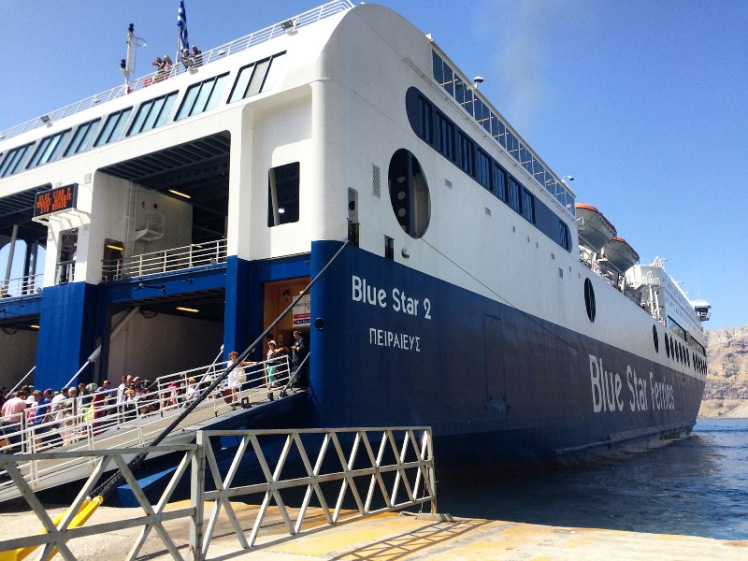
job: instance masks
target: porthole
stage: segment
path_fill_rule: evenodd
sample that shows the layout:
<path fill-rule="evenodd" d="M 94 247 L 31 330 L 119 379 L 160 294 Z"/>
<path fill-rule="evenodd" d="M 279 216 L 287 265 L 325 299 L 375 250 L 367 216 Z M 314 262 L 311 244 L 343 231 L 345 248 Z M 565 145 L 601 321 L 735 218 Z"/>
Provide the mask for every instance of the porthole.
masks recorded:
<path fill-rule="evenodd" d="M 594 289 L 591 282 L 589 278 L 586 278 L 584 284 L 584 295 L 586 311 L 588 317 L 591 322 L 594 322 L 596 317 L 596 305 Z"/>
<path fill-rule="evenodd" d="M 652 329 L 653 337 L 653 341 L 654 347 L 656 352 L 659 352 L 659 341 L 656 326 L 653 326 Z"/>
<path fill-rule="evenodd" d="M 669 359 L 671 354 L 670 352 L 669 339 L 667 333 L 664 335 L 664 339 L 666 354 L 666 355 Z"/>
<path fill-rule="evenodd" d="M 404 232 L 414 238 L 421 238 L 426 231 L 430 222 L 430 195 L 427 183 L 420 164 L 415 156 L 409 151 L 405 149 L 399 149 L 393 155 L 390 162 L 388 174 L 388 183 L 392 208 L 397 220 Z"/>

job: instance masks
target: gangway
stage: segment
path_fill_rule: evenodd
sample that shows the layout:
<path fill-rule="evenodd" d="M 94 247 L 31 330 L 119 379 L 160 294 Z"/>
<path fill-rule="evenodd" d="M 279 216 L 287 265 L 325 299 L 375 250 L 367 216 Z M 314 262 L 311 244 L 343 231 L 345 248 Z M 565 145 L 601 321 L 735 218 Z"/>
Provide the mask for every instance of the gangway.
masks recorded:
<path fill-rule="evenodd" d="M 226 372 L 229 362 L 204 366 L 163 376 L 155 381 L 153 390 L 122 403 L 117 403 L 116 394 L 104 391 L 60 402 L 63 407 L 50 413 L 37 424 L 34 417 L 24 418 L 15 426 L 5 425 L 0 454 L 36 455 L 62 448 L 66 451 L 100 450 L 143 447 L 183 412 L 200 391 Z M 268 387 L 265 373 L 269 362 L 263 361 L 244 366 L 237 376 L 244 380 L 233 395 L 226 380 L 195 408 L 165 442 L 169 444 L 193 442 L 196 430 L 219 425 L 239 427 L 251 408 L 292 396 L 291 392 Z M 17 467 L 32 490 L 39 491 L 88 477 L 92 469 L 91 461 L 84 458 L 31 459 L 19 463 Z M 0 502 L 19 498 L 19 490 L 4 471 L 0 470 Z M 277 380 L 289 380 L 290 371 L 288 356 L 273 358 Z"/>

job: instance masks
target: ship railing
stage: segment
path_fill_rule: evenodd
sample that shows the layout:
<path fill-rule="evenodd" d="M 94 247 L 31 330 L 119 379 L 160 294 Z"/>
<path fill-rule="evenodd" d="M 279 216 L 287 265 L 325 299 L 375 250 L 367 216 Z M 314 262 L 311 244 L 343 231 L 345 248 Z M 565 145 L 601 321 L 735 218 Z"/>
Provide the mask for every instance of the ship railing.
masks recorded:
<path fill-rule="evenodd" d="M 227 243 L 225 239 L 207 242 L 135 255 L 122 259 L 102 260 L 102 281 L 108 281 L 119 280 L 125 278 L 139 277 L 183 270 L 201 266 L 225 263 L 227 255 Z"/>
<path fill-rule="evenodd" d="M 197 431 L 195 443 L 144 448 L 42 453 L 42 461 L 78 460 L 92 463 L 92 472 L 56 527 L 30 484 L 20 475 L 19 463 L 33 459 L 33 455 L 0 456 L 0 468 L 8 473 L 39 520 L 39 526 L 51 531 L 36 533 L 37 527 L 5 531 L 0 540 L 0 551 L 15 553 L 43 545 L 42 558 L 47 559 L 55 546 L 65 559 L 76 559 L 75 552 L 87 552 L 86 537 L 115 532 L 133 537 L 127 559 L 143 558 L 145 547 L 149 557 L 167 555 L 178 561 L 188 558 L 200 561 L 227 559 L 265 549 L 300 536 L 318 533 L 334 527 L 390 512 L 429 507 L 431 516 L 437 515 L 436 482 L 431 428 L 398 426 L 336 429 L 288 429 L 232 431 Z M 89 496 L 94 497 L 101 484 L 107 466 L 115 466 L 143 510 L 138 513 L 107 520 L 95 514 L 84 527 L 70 524 Z M 160 496 L 148 497 L 127 461 L 132 453 L 172 454 L 175 469 Z M 239 442 L 228 461 L 221 461 L 213 445 L 225 438 Z M 177 490 L 186 488 L 189 482 L 189 504 L 175 502 Z M 163 523 L 182 520 L 185 531 L 167 532 Z"/>
<path fill-rule="evenodd" d="M 0 280 L 0 298 L 9 298 L 33 295 L 41 292 L 43 284 L 43 273 L 41 274 L 31 275 L 10 279 L 6 282 Z"/>
<path fill-rule="evenodd" d="M 74 281 L 75 271 L 75 260 L 67 260 L 65 261 L 61 261 L 56 264 L 55 285 L 64 284 Z"/>
<path fill-rule="evenodd" d="M 53 122 L 108 101 L 127 95 L 135 91 L 188 71 L 195 71 L 201 66 L 208 64 L 267 41 L 299 28 L 316 22 L 354 7 L 350 0 L 334 0 L 289 19 L 255 32 L 226 44 L 190 57 L 187 64 L 179 60 L 167 69 L 158 70 L 135 80 L 48 113 L 44 121 L 40 118 L 35 118 L 0 132 L 0 139 L 18 135 L 41 126 L 49 122 Z"/>
<path fill-rule="evenodd" d="M 290 378 L 291 371 L 288 355 L 281 355 L 265 361 L 255 362 L 246 362 L 235 368 L 217 389 L 218 398 L 235 405 L 250 402 L 258 401 L 257 397 L 267 396 L 268 390 L 283 387 Z M 191 398 L 196 398 L 202 388 L 208 387 L 217 375 L 221 375 L 232 362 L 228 361 L 204 370 L 194 370 L 166 375 L 158 378 L 156 392 L 163 398 L 160 405 L 163 410 L 181 406 Z"/>
<path fill-rule="evenodd" d="M 27 410 L 17 422 L 4 421 L 0 429 L 0 454 L 36 454 L 60 448 L 86 450 L 120 447 L 143 446 L 157 435 L 198 395 L 188 391 L 191 378 L 196 380 L 195 390 L 200 391 L 208 387 L 215 377 L 224 374 L 224 365 L 212 364 L 161 377 L 153 385 L 154 389 L 143 394 L 141 389 L 131 386 L 132 396 L 118 399 L 119 389 L 111 389 L 52 403 L 46 413 L 40 417 L 35 415 L 34 409 Z M 274 389 L 288 380 L 290 372 L 288 355 L 276 359 L 244 366 L 245 372 L 233 392 L 228 380 L 224 380 L 213 393 L 196 407 L 187 420 L 196 422 L 228 413 L 238 406 L 247 407 L 273 399 Z M 34 460 L 23 466 L 22 472 L 36 488 L 65 472 L 82 469 L 79 463 L 47 463 Z M 0 471 L 0 501 L 5 499 L 10 491 L 6 474 Z M 275 386 L 271 388 L 266 376 L 271 367 L 275 378 Z"/>

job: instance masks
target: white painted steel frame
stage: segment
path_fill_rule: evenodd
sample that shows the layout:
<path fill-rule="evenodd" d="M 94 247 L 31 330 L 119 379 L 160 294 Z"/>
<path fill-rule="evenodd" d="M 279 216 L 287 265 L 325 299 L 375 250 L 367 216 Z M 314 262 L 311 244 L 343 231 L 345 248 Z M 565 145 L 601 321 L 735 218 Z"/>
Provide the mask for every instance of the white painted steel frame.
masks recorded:
<path fill-rule="evenodd" d="M 382 513 L 430 503 L 432 515 L 436 513 L 436 484 L 431 429 L 427 427 L 367 428 L 242 431 L 201 431 L 197 433 L 197 444 L 38 454 L 0 455 L 0 467 L 8 473 L 47 532 L 24 537 L 0 540 L 0 552 L 22 548 L 44 546 L 39 558 L 45 559 L 56 549 L 68 561 L 77 559 L 65 542 L 73 539 L 131 528 L 143 528 L 125 559 L 135 559 L 154 528 L 172 558 L 183 561 L 179 548 L 188 545 L 196 560 L 208 559 L 209 548 L 222 508 L 229 518 L 240 547 L 235 553 L 222 553 L 221 558 L 233 556 L 249 549 L 257 550 L 295 537 Z M 87 457 L 97 465 L 57 527 L 16 465 L 34 458 L 47 460 Z M 118 521 L 71 528 L 70 524 L 104 475 L 113 463 L 124 477 L 145 515 Z M 151 505 L 127 462 L 127 457 L 139 453 L 181 453 L 182 457 L 165 490 L 155 505 Z M 264 499 L 255 516 L 249 538 L 244 534 L 239 517 L 231 505 L 230 498 L 264 492 Z M 232 482 L 250 445 L 265 479 L 264 483 L 232 487 Z M 224 436 L 241 437 L 241 442 L 226 473 L 221 472 L 209 438 Z M 165 507 L 190 467 L 191 507 L 167 511 Z M 277 504 L 286 528 L 286 534 L 260 534 L 272 499 Z M 189 544 L 176 544 L 162 525 L 165 521 L 188 518 L 190 525 Z M 304 487 L 305 495 L 295 523 L 281 496 L 281 490 Z M 261 445 L 260 439 L 285 436 L 282 452 L 273 469 Z M 327 524 L 302 529 L 313 494 L 319 502 Z M 283 478 L 282 473 L 288 459 L 295 450 L 306 472 L 305 477 Z M 340 481 L 341 487 L 334 510 L 328 505 L 320 484 Z M 326 471 L 324 464 L 330 444 L 339 463 L 339 471 Z M 357 511 L 343 513 L 342 506 L 349 490 L 357 506 Z M 321 435 L 318 449 L 309 450 L 302 439 L 308 435 Z M 369 479 L 368 492 L 363 501 L 355 484 L 357 478 Z M 208 524 L 204 525 L 204 501 L 212 501 L 214 505 Z M 216 490 L 206 492 L 206 465 Z M 393 486 L 389 490 L 383 477 L 386 473 L 395 475 Z M 341 437 L 354 439 L 347 456 Z M 385 507 L 371 509 L 375 498 L 384 501 Z M 366 467 L 354 468 L 356 461 L 365 461 Z M 407 497 L 398 501 L 401 485 Z"/>

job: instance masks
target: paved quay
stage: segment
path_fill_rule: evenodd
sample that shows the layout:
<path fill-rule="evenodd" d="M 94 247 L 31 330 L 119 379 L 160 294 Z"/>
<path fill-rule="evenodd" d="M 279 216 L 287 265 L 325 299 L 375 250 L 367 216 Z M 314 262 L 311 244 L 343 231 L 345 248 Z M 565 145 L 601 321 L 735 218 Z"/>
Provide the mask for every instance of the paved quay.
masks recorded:
<path fill-rule="evenodd" d="M 243 552 L 227 518 L 220 518 L 207 558 L 284 561 L 343 560 L 481 560 L 564 561 L 625 559 L 629 561 L 650 560 L 664 561 L 675 560 L 745 561 L 748 557 L 748 540 L 728 541 L 696 537 L 639 533 L 598 529 L 559 527 L 500 521 L 439 516 L 388 513 L 291 538 L 277 544 L 286 529 L 276 508 L 263 522 L 264 540 L 276 539 L 276 543 L 263 545 Z M 139 532 L 136 527 L 77 539 L 67 543 L 78 559 L 115 561 L 126 557 Z M 32 512 L 0 513 L 0 524 L 5 538 L 27 535 L 42 526 Z M 189 526 L 184 519 L 164 522 L 164 527 L 185 559 L 193 560 L 188 546 Z M 124 509 L 101 506 L 87 524 L 97 524 L 141 516 L 141 509 Z M 151 533 L 137 558 L 151 561 L 172 559 L 155 530 Z M 258 507 L 232 502 L 244 532 L 248 534 Z M 318 528 L 325 519 L 318 513 L 305 516 L 304 530 Z M 63 509 L 53 509 L 50 514 L 58 514 Z"/>

